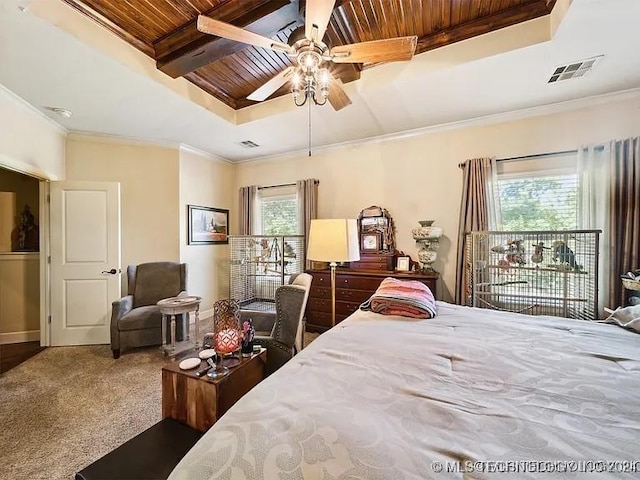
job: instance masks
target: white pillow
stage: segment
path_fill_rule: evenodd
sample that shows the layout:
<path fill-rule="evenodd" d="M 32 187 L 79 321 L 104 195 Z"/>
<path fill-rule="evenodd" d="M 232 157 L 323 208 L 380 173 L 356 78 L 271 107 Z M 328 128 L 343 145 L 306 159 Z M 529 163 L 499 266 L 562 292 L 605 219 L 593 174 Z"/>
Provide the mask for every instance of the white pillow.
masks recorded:
<path fill-rule="evenodd" d="M 635 306 L 621 307 L 617 308 L 610 316 L 602 321 L 606 323 L 614 323 L 625 328 L 631 329 L 639 333 L 640 333 L 640 305 L 633 305 Z"/>

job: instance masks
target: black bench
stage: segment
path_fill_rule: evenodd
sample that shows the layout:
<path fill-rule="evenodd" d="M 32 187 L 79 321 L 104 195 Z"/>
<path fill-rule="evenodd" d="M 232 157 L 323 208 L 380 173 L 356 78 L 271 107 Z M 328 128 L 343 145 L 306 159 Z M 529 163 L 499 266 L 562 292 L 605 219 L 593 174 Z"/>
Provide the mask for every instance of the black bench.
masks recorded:
<path fill-rule="evenodd" d="M 166 479 L 178 463 L 191 448 L 201 437 L 203 433 L 170 418 L 166 418 L 138 435 L 74 475 L 76 480 L 153 480 Z"/>

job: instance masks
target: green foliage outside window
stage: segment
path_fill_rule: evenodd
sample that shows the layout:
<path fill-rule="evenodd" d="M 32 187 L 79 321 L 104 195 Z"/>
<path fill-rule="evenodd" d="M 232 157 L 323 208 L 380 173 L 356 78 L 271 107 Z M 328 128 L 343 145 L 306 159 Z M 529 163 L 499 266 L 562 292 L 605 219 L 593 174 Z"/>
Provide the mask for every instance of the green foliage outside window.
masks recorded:
<path fill-rule="evenodd" d="M 573 174 L 552 176 L 509 179 L 502 179 L 498 181 L 499 186 L 500 206 L 503 230 L 510 231 L 577 229 L 577 176 Z"/>
<path fill-rule="evenodd" d="M 296 235 L 298 232 L 297 209 L 297 202 L 296 198 L 287 198 L 283 199 L 263 199 L 262 206 L 262 213 L 263 235 Z"/>

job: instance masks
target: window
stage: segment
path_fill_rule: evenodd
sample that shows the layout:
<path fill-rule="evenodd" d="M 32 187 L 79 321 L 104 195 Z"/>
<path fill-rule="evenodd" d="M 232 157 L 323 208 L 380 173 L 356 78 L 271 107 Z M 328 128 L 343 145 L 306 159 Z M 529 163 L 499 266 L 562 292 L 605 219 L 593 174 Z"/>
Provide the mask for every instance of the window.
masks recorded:
<path fill-rule="evenodd" d="M 298 203 L 295 187 L 283 187 L 264 189 L 261 190 L 261 204 L 260 208 L 261 224 L 261 233 L 264 235 L 298 235 Z"/>
<path fill-rule="evenodd" d="M 563 157 L 550 159 L 526 160 L 516 166 L 515 162 L 498 168 L 497 194 L 499 198 L 501 230 L 508 231 L 568 230 L 578 229 L 578 177 L 575 164 L 575 158 Z"/>

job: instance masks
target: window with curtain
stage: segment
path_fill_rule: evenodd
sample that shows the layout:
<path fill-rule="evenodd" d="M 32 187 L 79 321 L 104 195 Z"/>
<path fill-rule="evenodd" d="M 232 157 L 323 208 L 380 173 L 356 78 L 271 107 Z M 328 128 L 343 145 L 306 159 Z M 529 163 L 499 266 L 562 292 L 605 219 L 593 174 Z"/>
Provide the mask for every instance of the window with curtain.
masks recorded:
<path fill-rule="evenodd" d="M 579 181 L 575 154 L 558 157 L 553 157 L 498 163 L 497 194 L 499 198 L 497 203 L 500 213 L 497 217 L 501 219 L 500 230 L 509 231 L 544 230 L 566 230 L 577 229 L 579 212 L 578 204 L 579 190 Z"/>
<path fill-rule="evenodd" d="M 498 230 L 509 231 L 586 230 L 594 229 L 603 231 L 600 236 L 598 294 L 600 310 L 609 303 L 607 299 L 609 292 L 608 284 L 609 270 L 608 215 L 609 151 L 607 146 L 581 147 L 578 153 L 515 161 L 498 162 L 497 175 L 496 202 L 499 213 L 496 217 L 500 219 Z"/>
<path fill-rule="evenodd" d="M 298 234 L 299 223 L 298 214 L 298 201 L 295 186 L 286 186 L 284 187 L 262 188 L 260 191 L 260 223 L 262 235 L 294 235 Z"/>

